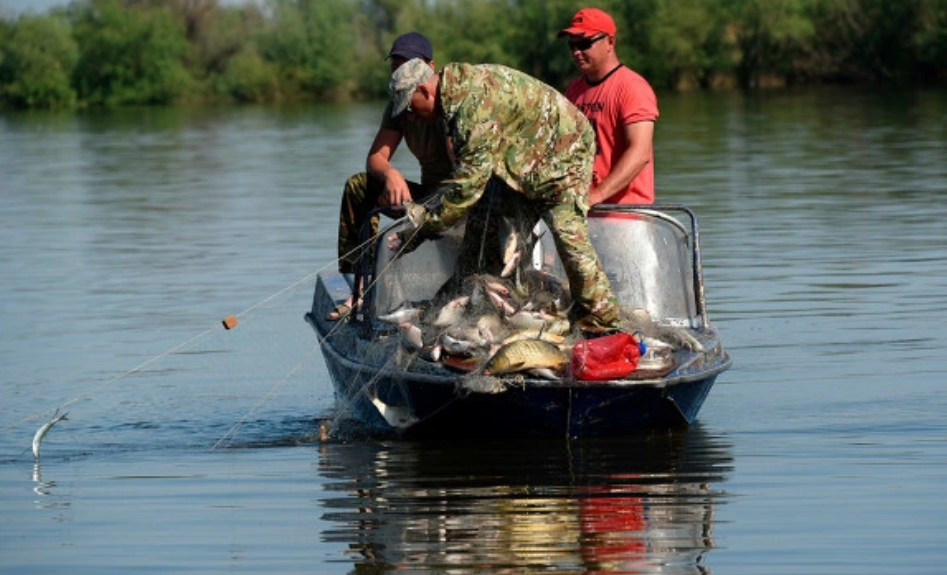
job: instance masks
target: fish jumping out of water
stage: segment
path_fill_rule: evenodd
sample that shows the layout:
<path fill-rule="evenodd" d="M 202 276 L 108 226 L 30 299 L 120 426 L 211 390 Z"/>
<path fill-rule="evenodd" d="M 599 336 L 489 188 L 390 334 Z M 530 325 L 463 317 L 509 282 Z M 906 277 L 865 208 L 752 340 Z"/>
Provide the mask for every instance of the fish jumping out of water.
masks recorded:
<path fill-rule="evenodd" d="M 46 435 L 54 425 L 63 420 L 67 420 L 68 413 L 63 413 L 62 415 L 58 415 L 38 429 L 32 441 L 32 450 L 35 458 L 39 459 L 40 453 L 40 446 L 42 441 Z"/>

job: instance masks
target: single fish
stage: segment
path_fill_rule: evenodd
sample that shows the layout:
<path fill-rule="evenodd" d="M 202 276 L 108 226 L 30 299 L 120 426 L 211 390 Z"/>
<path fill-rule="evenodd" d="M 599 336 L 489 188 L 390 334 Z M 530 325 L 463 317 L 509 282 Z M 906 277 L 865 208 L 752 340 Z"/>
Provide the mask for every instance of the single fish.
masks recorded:
<path fill-rule="evenodd" d="M 509 317 L 508 322 L 512 327 L 521 330 L 528 330 L 537 331 L 542 330 L 547 333 L 564 336 L 569 333 L 571 329 L 571 325 L 566 318 L 547 314 L 543 312 L 532 312 L 521 310 Z"/>
<path fill-rule="evenodd" d="M 691 334 L 689 328 L 666 326 L 652 326 L 641 330 L 642 336 L 646 346 L 659 349 L 668 347 L 675 351 L 682 349 L 688 349 L 697 352 L 703 352 L 705 347 Z"/>
<path fill-rule="evenodd" d="M 420 319 L 423 313 L 423 310 L 419 308 L 407 307 L 403 307 L 387 314 L 378 316 L 379 320 L 397 325 L 404 323 L 417 323 Z"/>
<path fill-rule="evenodd" d="M 516 269 L 522 257 L 522 253 L 519 251 L 514 251 L 507 256 L 507 252 L 512 248 L 508 248 L 507 250 L 504 250 L 504 266 L 500 275 L 505 278 L 511 276 Z M 515 240 L 512 245 L 515 245 Z"/>
<path fill-rule="evenodd" d="M 542 329 L 537 330 L 531 329 L 518 331 L 505 338 L 501 343 L 506 344 L 521 340 L 536 339 L 546 341 L 558 345 L 564 344 L 565 340 L 564 336 L 557 334 L 548 332 Z"/>
<path fill-rule="evenodd" d="M 470 296 L 461 296 L 447 303 L 438 313 L 433 325 L 439 327 L 444 327 L 454 325 L 462 320 L 467 305 L 470 300 Z"/>
<path fill-rule="evenodd" d="M 429 344 L 421 327 L 407 322 L 399 325 L 399 329 L 401 336 L 402 345 L 411 352 L 419 354 L 421 358 L 429 361 L 436 362 L 440 360 L 442 349 L 439 343 Z"/>
<path fill-rule="evenodd" d="M 511 315 L 516 313 L 516 307 L 503 296 L 493 291 L 488 291 L 487 293 L 497 310 L 507 315 Z"/>
<path fill-rule="evenodd" d="M 40 446 L 42 441 L 46 435 L 54 425 L 63 420 L 67 420 L 68 413 L 63 413 L 62 415 L 58 415 L 38 429 L 32 441 L 32 450 L 35 458 L 39 458 L 40 454 Z"/>
<path fill-rule="evenodd" d="M 410 350 L 416 352 L 421 350 L 424 346 L 422 329 L 416 325 L 407 322 L 399 325 L 399 328 L 404 345 Z"/>
<path fill-rule="evenodd" d="M 565 336 L 571 332 L 572 328 L 571 324 L 567 318 L 556 316 L 549 316 L 547 319 L 544 330 L 546 334 Z"/>
<path fill-rule="evenodd" d="M 400 429 L 406 429 L 418 422 L 418 419 L 410 408 L 398 406 L 387 405 L 377 397 L 373 397 L 371 400 L 376 407 L 380 414 L 390 426 Z"/>
<path fill-rule="evenodd" d="M 518 263 L 520 261 L 525 243 L 522 233 L 518 228 L 515 215 L 505 215 L 499 219 L 499 231 L 501 242 L 501 255 L 504 266 L 500 277 L 508 277 Z"/>
<path fill-rule="evenodd" d="M 486 278 L 484 283 L 484 287 L 488 290 L 496 293 L 500 295 L 505 297 L 510 295 L 510 289 L 500 281 L 498 280 Z"/>
<path fill-rule="evenodd" d="M 421 358 L 431 362 L 437 362 L 441 359 L 442 355 L 442 345 L 434 345 L 429 347 L 424 347 L 420 352 L 420 356 Z"/>
<path fill-rule="evenodd" d="M 495 377 L 472 374 L 462 375 L 458 380 L 459 386 L 464 390 L 476 393 L 489 394 L 494 394 L 504 392 L 506 387 L 502 381 Z"/>
<path fill-rule="evenodd" d="M 469 355 L 482 344 L 480 342 L 467 339 L 461 339 L 453 337 L 447 333 L 443 333 L 440 338 L 439 341 L 444 351 L 449 354 L 454 355 Z"/>
<path fill-rule="evenodd" d="M 556 345 L 545 341 L 534 339 L 514 341 L 499 348 L 484 367 L 483 373 L 487 375 L 499 375 L 536 369 L 547 369 L 555 373 L 562 373 L 568 365 L 569 360 L 565 353 Z"/>
<path fill-rule="evenodd" d="M 553 380 L 557 380 L 560 378 L 560 374 L 556 372 L 549 368 L 533 368 L 527 371 L 527 373 L 543 379 Z"/>
<path fill-rule="evenodd" d="M 514 202 L 508 212 L 502 214 L 498 221 L 498 230 L 501 248 L 501 255 L 503 266 L 500 276 L 504 278 L 513 276 L 515 285 L 519 286 L 521 279 L 521 271 L 532 264 L 531 254 L 536 243 L 539 238 L 534 231 L 534 223 L 526 212 L 519 204 Z"/>

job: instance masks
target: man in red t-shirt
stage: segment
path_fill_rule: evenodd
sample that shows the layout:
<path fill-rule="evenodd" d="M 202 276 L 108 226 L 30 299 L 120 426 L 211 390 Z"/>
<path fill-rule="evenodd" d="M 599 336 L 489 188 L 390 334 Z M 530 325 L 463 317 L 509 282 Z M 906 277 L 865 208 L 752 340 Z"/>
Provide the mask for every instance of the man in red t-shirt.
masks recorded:
<path fill-rule="evenodd" d="M 613 19 L 604 11 L 594 8 L 583 8 L 576 13 L 568 27 L 559 32 L 559 36 L 567 36 L 572 58 L 582 75 L 571 82 L 565 93 L 566 97 L 586 115 L 595 130 L 597 147 L 594 164 L 593 180 L 588 197 L 589 205 L 600 203 L 649 204 L 654 202 L 653 132 L 655 122 L 659 116 L 655 92 L 644 78 L 620 62 L 615 51 L 615 36 L 617 29 Z"/>

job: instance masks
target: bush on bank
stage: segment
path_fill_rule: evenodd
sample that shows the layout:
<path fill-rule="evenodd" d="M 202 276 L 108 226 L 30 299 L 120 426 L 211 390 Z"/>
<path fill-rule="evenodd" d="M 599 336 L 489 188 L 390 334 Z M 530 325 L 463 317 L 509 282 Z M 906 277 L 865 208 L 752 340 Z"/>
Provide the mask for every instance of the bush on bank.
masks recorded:
<path fill-rule="evenodd" d="M 585 1 L 563 0 L 259 0 L 238 4 L 209 0 L 76 0 L 44 14 L 0 15 L 0 104 L 24 108 L 56 108 L 78 106 L 162 105 L 184 102 L 264 102 L 376 98 L 385 94 L 389 69 L 384 57 L 393 38 L 407 30 L 420 30 L 434 42 L 437 61 L 497 62 L 521 69 L 561 89 L 576 74 L 564 41 L 555 35 Z M 849 83 L 944 84 L 947 76 L 947 0 L 601 0 L 593 4 L 611 12 L 618 26 L 618 51 L 622 61 L 642 73 L 659 90 L 734 88 L 752 89 L 807 83 Z"/>

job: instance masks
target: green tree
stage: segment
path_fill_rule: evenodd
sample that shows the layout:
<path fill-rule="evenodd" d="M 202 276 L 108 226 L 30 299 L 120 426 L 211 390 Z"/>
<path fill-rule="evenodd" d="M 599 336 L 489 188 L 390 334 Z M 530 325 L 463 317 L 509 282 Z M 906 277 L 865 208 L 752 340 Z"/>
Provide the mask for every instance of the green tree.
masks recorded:
<path fill-rule="evenodd" d="M 79 8 L 75 28 L 75 36 L 80 48 L 80 57 L 76 72 L 76 84 L 79 94 L 90 103 L 107 105 L 140 104 L 168 104 L 185 97 L 192 86 L 192 79 L 183 62 L 189 47 L 186 39 L 184 26 L 167 7 L 153 7 L 146 5 L 124 6 L 116 0 L 93 0 L 89 5 Z"/>
<path fill-rule="evenodd" d="M 280 89 L 277 68 L 263 59 L 253 46 L 247 46 L 243 51 L 227 60 L 224 70 L 217 77 L 217 89 L 218 93 L 240 102 L 248 102 L 261 103 L 280 99 Z"/>
<path fill-rule="evenodd" d="M 808 13 L 810 7 L 809 0 L 727 0 L 731 11 L 736 45 L 739 51 L 736 71 L 741 85 L 745 87 L 757 87 L 768 81 L 781 82 L 794 79 L 797 60 L 804 58 L 816 35 L 816 31 Z"/>
<path fill-rule="evenodd" d="M 728 20 L 718 4 L 697 0 L 662 0 L 658 5 L 652 30 L 652 51 L 648 62 L 652 83 L 674 89 L 692 89 L 696 87 L 706 88 L 726 81 L 721 79 L 729 75 L 733 68 L 733 46 L 726 41 L 726 35 Z"/>
<path fill-rule="evenodd" d="M 565 40 L 557 37 L 558 32 L 568 25 L 573 15 L 582 6 L 577 6 L 575 0 L 510 0 L 507 7 L 509 26 L 504 36 L 508 45 L 507 52 L 515 56 L 515 66 L 561 90 L 565 90 L 569 81 L 577 75 Z"/>
<path fill-rule="evenodd" d="M 440 62 L 459 61 L 474 63 L 494 63 L 515 65 L 513 55 L 507 52 L 505 40 L 510 31 L 509 15 L 505 8 L 506 2 L 502 0 L 454 0 L 433 2 L 429 22 L 434 26 L 430 38 L 441 55 Z"/>
<path fill-rule="evenodd" d="M 916 51 L 918 66 L 917 73 L 921 81 L 929 82 L 937 80 L 943 81 L 947 80 L 947 24 L 947 0 L 924 0 L 921 4 L 919 12 L 918 27 L 911 41 Z"/>
<path fill-rule="evenodd" d="M 77 96 L 71 85 L 71 75 L 78 59 L 78 50 L 68 23 L 61 17 L 50 15 L 40 16 L 23 16 L 4 34 L 0 33 L 0 100 L 17 107 L 32 108 L 56 108 L 73 106 Z"/>
<path fill-rule="evenodd" d="M 28 107 L 52 107 L 76 105 L 166 104 L 187 99 L 210 99 L 260 102 L 385 96 L 389 74 L 384 58 L 394 37 L 413 29 L 431 38 L 439 64 L 455 61 L 500 63 L 523 70 L 562 90 L 577 74 L 568 51 L 557 33 L 587 0 L 248 0 L 241 5 L 219 0 L 74 0 L 65 8 L 55 8 L 50 15 L 15 18 L 0 12 L 0 104 Z M 753 87 L 808 82 L 880 82 L 908 84 L 947 81 L 947 0 L 597 0 L 593 4 L 611 13 L 618 27 L 617 49 L 620 60 L 644 75 L 655 86 L 679 90 L 734 85 Z"/>
<path fill-rule="evenodd" d="M 880 0 L 815 0 L 811 18 L 818 32 L 814 52 L 818 63 L 817 78 L 837 82 L 853 82 L 902 81 L 915 77 L 919 58 L 915 43 L 924 21 L 924 5 L 933 6 L 937 3 L 920 0 L 905 0 L 897 2 L 888 2 Z"/>
<path fill-rule="evenodd" d="M 261 35 L 259 41 L 260 51 L 263 57 L 278 66 L 283 94 L 305 99 L 335 94 L 339 95 L 352 91 L 356 83 L 351 72 L 351 65 L 355 52 L 355 35 L 351 22 L 355 20 L 356 12 L 354 4 L 345 0 L 270 0 L 268 5 L 273 17 L 272 28 Z"/>

